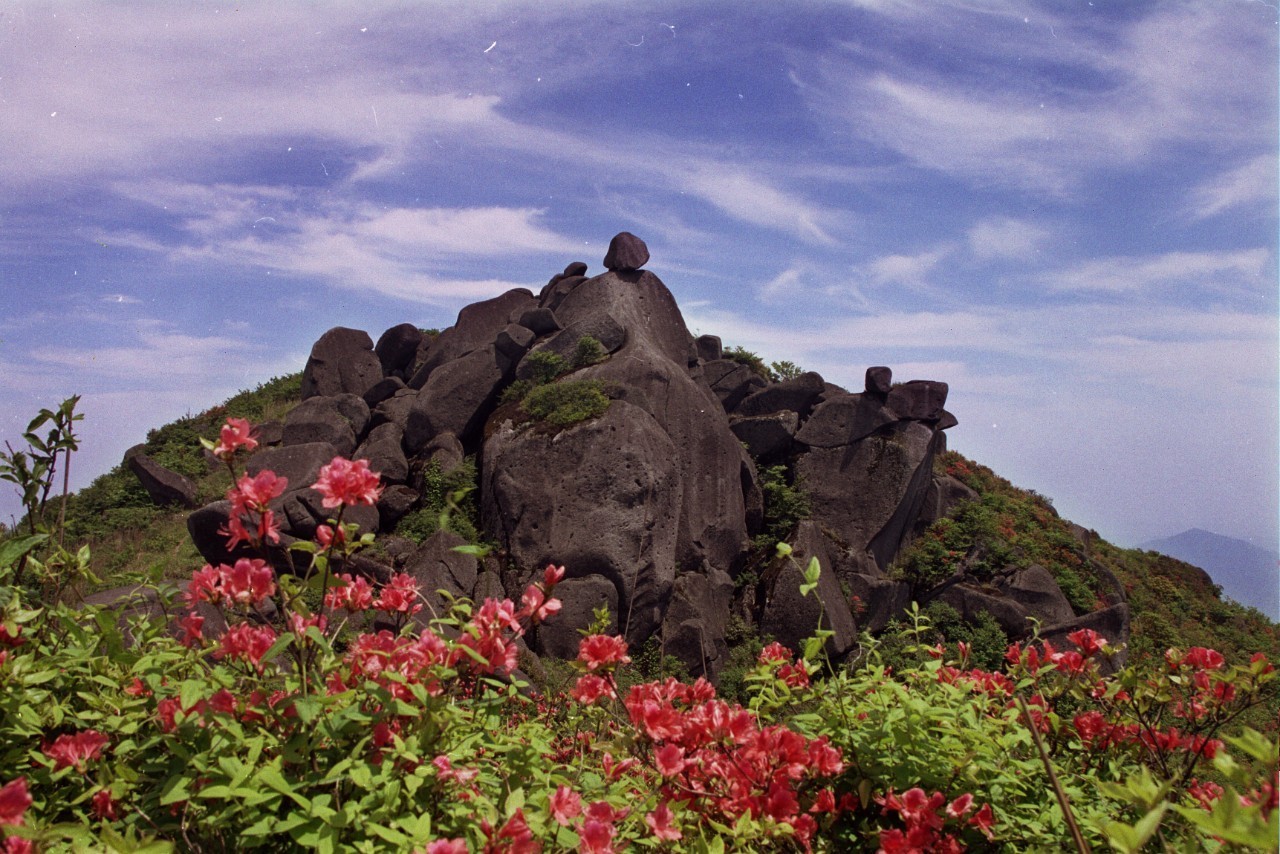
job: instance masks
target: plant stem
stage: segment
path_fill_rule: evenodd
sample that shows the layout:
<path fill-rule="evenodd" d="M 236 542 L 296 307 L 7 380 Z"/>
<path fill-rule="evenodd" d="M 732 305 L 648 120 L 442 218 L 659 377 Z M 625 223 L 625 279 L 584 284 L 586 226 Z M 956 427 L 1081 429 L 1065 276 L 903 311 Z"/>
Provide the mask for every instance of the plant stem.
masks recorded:
<path fill-rule="evenodd" d="M 1062 787 L 1047 751 L 1025 701 L 1021 695 L 1015 695 L 1016 701 L 1030 731 L 1041 760 L 1046 770 L 1076 847 L 1078 854 L 1091 854 L 1091 848 L 1083 837 L 1070 806 L 1068 797 Z"/>

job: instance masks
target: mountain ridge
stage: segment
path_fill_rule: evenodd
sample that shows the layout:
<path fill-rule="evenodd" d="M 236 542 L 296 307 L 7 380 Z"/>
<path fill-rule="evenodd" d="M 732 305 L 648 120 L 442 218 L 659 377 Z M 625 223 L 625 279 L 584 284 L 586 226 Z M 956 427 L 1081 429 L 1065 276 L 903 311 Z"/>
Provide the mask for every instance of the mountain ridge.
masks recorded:
<path fill-rule="evenodd" d="M 1239 538 L 1230 537 L 1199 528 L 1192 528 L 1173 535 L 1144 542 L 1138 548 L 1162 553 L 1204 569 L 1222 589 L 1225 594 L 1241 604 L 1257 609 L 1273 620 L 1280 620 L 1280 554 Z"/>

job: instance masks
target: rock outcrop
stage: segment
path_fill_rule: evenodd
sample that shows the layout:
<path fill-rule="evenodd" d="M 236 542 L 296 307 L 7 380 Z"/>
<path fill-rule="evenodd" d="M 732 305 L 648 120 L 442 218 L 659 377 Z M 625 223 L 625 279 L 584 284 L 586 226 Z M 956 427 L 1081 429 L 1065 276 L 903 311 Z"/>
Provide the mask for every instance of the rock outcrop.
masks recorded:
<path fill-rule="evenodd" d="M 727 357 L 718 337 L 692 337 L 668 288 L 644 266 L 650 257 L 643 240 L 624 232 L 611 241 L 603 273 L 589 278 L 584 262 L 571 263 L 536 294 L 521 288 L 463 308 L 455 325 L 434 336 L 400 323 L 377 338 L 346 328 L 331 329 L 316 342 L 303 374 L 303 399 L 279 428 L 279 443 L 250 457 L 249 472 L 270 468 L 289 480 L 289 489 L 274 502 L 285 539 L 311 537 L 327 514 L 311 486 L 320 467 L 337 453 L 368 459 L 386 486 L 377 508 L 350 508 L 344 519 L 386 536 L 427 500 L 428 479 L 459 470 L 467 456 L 476 459 L 475 521 L 494 552 L 482 562 L 452 550 L 461 540 L 441 531 L 416 546 L 393 536 L 381 558 L 362 557 L 358 569 L 378 578 L 408 570 L 429 590 L 430 613 L 445 610 L 448 596 L 518 595 L 549 563 L 564 564 L 569 574 L 557 589 L 562 614 L 529 636 L 532 652 L 567 657 L 575 654 L 579 632 L 602 604 L 633 647 L 655 638 L 693 672 L 714 676 L 729 657 L 725 636 L 731 613 L 745 615 L 760 630 L 797 649 L 820 623 L 832 632 L 827 653 L 837 659 L 853 648 L 859 631 L 880 629 L 910 603 L 910 588 L 888 572 L 903 548 L 972 493 L 960 482 L 934 473 L 934 460 L 956 420 L 945 408 L 948 388 L 944 382 L 914 380 L 895 385 L 889 367 L 869 367 L 862 391 L 848 392 L 811 372 L 774 382 L 749 365 Z M 1026 634 L 1029 616 L 1059 632 L 1081 623 L 1047 571 L 1032 567 L 1008 576 L 998 590 L 955 585 L 944 596 L 964 615 L 986 610 L 1014 637 Z M 789 485 L 808 496 L 810 516 L 789 533 L 791 559 L 770 559 L 773 545 L 758 542 L 771 517 L 757 466 L 786 471 Z M 218 530 L 226 522 L 226 501 L 191 514 L 192 538 L 210 561 L 227 559 Z M 823 569 L 816 589 L 802 597 L 803 565 L 814 557 Z M 1090 622 L 1128 630 L 1121 602 Z"/>

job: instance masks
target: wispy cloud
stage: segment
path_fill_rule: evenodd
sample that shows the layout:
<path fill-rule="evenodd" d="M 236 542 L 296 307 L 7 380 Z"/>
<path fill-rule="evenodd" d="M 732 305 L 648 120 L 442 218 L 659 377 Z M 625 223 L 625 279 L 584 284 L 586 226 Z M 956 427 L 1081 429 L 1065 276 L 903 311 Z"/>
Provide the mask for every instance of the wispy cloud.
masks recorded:
<path fill-rule="evenodd" d="M 1190 193 L 1188 206 L 1192 217 L 1196 219 L 1204 219 L 1242 208 L 1268 206 L 1273 214 L 1277 201 L 1277 158 L 1274 152 L 1257 157 L 1237 167 L 1219 174 L 1193 188 Z"/>
<path fill-rule="evenodd" d="M 994 217 L 980 220 L 968 230 L 967 236 L 969 248 L 972 254 L 979 259 L 1019 260 L 1024 261 L 1031 259 L 1047 241 L 1050 235 L 1049 230 L 1032 222 L 1004 217 Z"/>
<path fill-rule="evenodd" d="M 1066 269 L 1044 274 L 1041 279 L 1050 289 L 1058 291 L 1131 293 L 1181 285 L 1193 286 L 1202 291 L 1234 295 L 1257 294 L 1257 286 L 1271 259 L 1271 252 L 1264 248 L 1236 251 L 1173 252 L 1150 256 L 1133 256 L 1090 259 Z"/>

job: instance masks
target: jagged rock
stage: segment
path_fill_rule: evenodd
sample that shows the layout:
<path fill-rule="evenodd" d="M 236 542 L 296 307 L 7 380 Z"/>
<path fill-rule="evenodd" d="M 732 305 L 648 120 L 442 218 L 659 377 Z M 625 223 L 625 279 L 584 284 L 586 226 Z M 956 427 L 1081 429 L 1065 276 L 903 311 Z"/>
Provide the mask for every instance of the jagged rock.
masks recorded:
<path fill-rule="evenodd" d="M 392 397 L 397 393 L 407 388 L 405 382 L 397 376 L 388 376 L 372 386 L 363 396 L 363 400 L 371 410 L 384 401 Z"/>
<path fill-rule="evenodd" d="M 333 446 L 338 455 L 349 457 L 356 448 L 357 435 L 350 421 L 334 397 L 312 397 L 303 401 L 289 412 L 284 423 L 283 440 L 286 446 L 314 443 L 326 443 Z"/>
<path fill-rule="evenodd" d="M 452 471 L 463 462 L 465 455 L 463 446 L 456 436 L 451 432 L 445 431 L 432 438 L 422 450 L 420 456 L 429 464 L 433 463 L 439 467 L 440 472 L 446 474 Z"/>
<path fill-rule="evenodd" d="M 757 459 L 771 459 L 781 455 L 789 450 L 799 424 L 799 415 L 792 411 L 781 411 L 765 415 L 731 418 L 730 427 L 735 436 L 746 445 L 751 456 Z"/>
<path fill-rule="evenodd" d="M 974 622 L 982 612 L 992 616 L 1005 634 L 1012 638 L 1022 638 L 1028 636 L 1031 626 L 1028 620 L 1029 614 L 1023 606 L 1009 599 L 988 594 L 963 584 L 956 584 L 943 591 L 937 598 L 954 608 L 965 621 Z"/>
<path fill-rule="evenodd" d="M 135 475 L 153 502 L 158 505 L 177 505 L 188 508 L 200 506 L 196 500 L 198 488 L 192 480 L 161 465 L 139 450 L 142 446 L 137 446 L 125 454 L 124 463 Z"/>
<path fill-rule="evenodd" d="M 281 444 L 283 440 L 283 422 L 278 420 L 271 420 L 262 422 L 256 426 L 254 435 L 256 436 L 260 447 L 269 446 L 276 446 Z"/>
<path fill-rule="evenodd" d="M 677 562 L 677 520 L 668 508 L 679 505 L 681 487 L 677 452 L 670 438 L 650 415 L 624 402 L 616 400 L 602 416 L 553 434 L 532 428 L 518 429 L 508 420 L 494 430 L 484 445 L 481 495 L 484 530 L 502 545 L 516 566 L 529 572 L 540 571 L 549 563 L 567 566 L 574 577 L 600 576 L 617 589 L 617 612 L 631 642 L 641 643 L 657 628 L 674 579 Z"/>
<path fill-rule="evenodd" d="M 942 430 L 946 430 L 951 428 L 957 426 L 959 422 L 955 415 L 944 409 L 939 418 L 935 429 Z"/>
<path fill-rule="evenodd" d="M 810 447 L 833 448 L 851 445 L 899 419 L 871 395 L 836 392 L 827 396 L 825 400 L 816 406 L 794 438 Z"/>
<path fill-rule="evenodd" d="M 977 493 L 962 482 L 953 477 L 944 475 L 933 477 L 915 524 L 914 536 L 918 536 L 937 520 L 950 515 L 964 502 L 975 500 L 979 497 Z"/>
<path fill-rule="evenodd" d="M 538 307 L 522 312 L 516 321 L 519 325 L 531 330 L 536 336 L 545 336 L 558 331 L 562 328 L 554 312 L 547 308 Z"/>
<path fill-rule="evenodd" d="M 1127 603 L 1118 603 L 1107 608 L 1074 618 L 1069 623 L 1046 627 L 1041 629 L 1041 638 L 1050 642 L 1058 649 L 1075 649 L 1074 644 L 1067 639 L 1067 635 L 1079 629 L 1090 629 L 1096 632 L 1114 645 L 1127 644 L 1130 634 L 1130 615 Z M 1109 660 L 1103 658 L 1100 662 L 1100 668 L 1104 674 L 1113 673 L 1124 667 L 1127 657 L 1127 651 L 1123 651 Z"/>
<path fill-rule="evenodd" d="M 389 328 L 381 335 L 374 349 L 385 375 L 389 376 L 412 368 L 418 349 L 424 338 L 423 332 L 412 324 L 404 323 Z"/>
<path fill-rule="evenodd" d="M 572 262 L 565 267 L 563 274 L 566 277 L 585 276 L 588 270 L 588 265 L 584 262 Z"/>
<path fill-rule="evenodd" d="M 533 344 L 536 336 L 533 331 L 519 324 L 509 324 L 498 335 L 495 341 L 496 350 L 513 363 L 520 360 Z"/>
<path fill-rule="evenodd" d="M 733 411 L 736 415 L 749 416 L 762 415 L 785 410 L 791 410 L 806 418 L 819 398 L 825 392 L 825 384 L 821 376 L 814 372 L 806 372 L 792 379 L 781 382 L 770 384 L 746 397 Z"/>
<path fill-rule="evenodd" d="M 820 628 L 830 629 L 834 634 L 828 641 L 828 654 L 834 657 L 840 657 L 853 646 L 857 637 L 857 629 L 827 550 L 827 542 L 816 523 L 805 521 L 799 524 L 791 543 L 793 551 L 790 558 L 775 558 L 762 577 L 763 601 L 760 605 L 760 628 L 762 633 L 770 635 L 796 653 L 802 652 L 805 640 Z M 817 588 L 805 596 L 799 589 L 804 582 L 803 572 L 812 558 L 817 558 L 821 569 Z"/>
<path fill-rule="evenodd" d="M 649 252 L 645 242 L 633 234 L 623 231 L 612 238 L 603 262 L 606 269 L 610 271 L 634 271 L 639 270 L 650 260 Z"/>
<path fill-rule="evenodd" d="M 611 616 L 610 633 L 618 632 L 617 616 L 620 612 L 617 586 L 600 574 L 583 577 L 567 578 L 555 587 L 554 595 L 562 602 L 561 612 L 552 620 L 538 627 L 532 642 L 533 648 L 553 657 L 569 660 L 576 658 L 582 636 L 577 629 L 592 624 L 595 609 L 601 606 L 607 607 Z"/>
<path fill-rule="evenodd" d="M 840 575 L 850 589 L 850 607 L 859 629 L 878 633 L 909 607 L 911 602 L 911 593 L 909 584 L 882 577 L 853 572 Z"/>
<path fill-rule="evenodd" d="M 1029 617 L 1034 617 L 1043 625 L 1052 625 L 1073 620 L 1075 615 L 1072 607 L 1051 574 L 1044 568 L 1036 564 L 1015 572 L 1003 583 L 999 585 L 1000 593 L 1023 608 Z"/>
<path fill-rule="evenodd" d="M 627 331 L 627 342 L 606 361 L 579 371 L 574 378 L 592 379 L 633 391 L 626 399 L 647 410 L 674 444 L 681 485 L 680 513 L 674 514 L 679 528 L 677 559 L 681 567 L 692 568 L 707 564 L 725 570 L 741 561 L 747 546 L 743 490 L 740 478 L 746 452 L 728 427 L 723 411 L 706 385 L 691 378 L 686 367 L 692 339 L 670 292 L 654 274 L 642 271 L 635 273 L 607 273 L 582 283 L 568 295 L 556 313 L 568 329 L 587 316 L 605 311 Z"/>
<path fill-rule="evenodd" d="M 379 527 L 383 532 L 394 530 L 399 521 L 411 510 L 420 497 L 420 492 L 406 485 L 398 484 L 387 487 L 382 493 L 376 506 L 379 514 Z M 386 550 L 386 542 L 384 537 L 382 541 L 384 550 Z"/>
<path fill-rule="evenodd" d="M 414 401 L 405 426 L 405 447 L 411 453 L 418 453 L 434 435 L 447 431 L 454 433 L 465 445 L 476 437 L 495 401 L 505 374 L 495 347 L 489 344 L 438 366 L 431 374 Z"/>
<path fill-rule="evenodd" d="M 284 512 L 288 522 L 288 533 L 301 539 L 310 539 L 314 537 L 318 525 L 336 521 L 339 508 L 324 508 L 322 494 L 312 488 L 301 488 L 288 491 L 273 503 Z M 359 534 L 378 531 L 380 517 L 376 506 L 354 505 L 342 508 L 342 524 L 353 523 L 359 526 Z"/>
<path fill-rule="evenodd" d="M 408 422 L 409 414 L 416 400 L 418 391 L 410 388 L 405 388 L 396 392 L 390 397 L 378 403 L 371 412 L 370 425 L 375 427 L 383 423 L 394 423 L 403 430 Z"/>
<path fill-rule="evenodd" d="M 317 442 L 268 449 L 255 454 L 248 459 L 245 465 L 246 473 L 255 476 L 266 469 L 272 471 L 279 477 L 286 478 L 290 488 L 306 487 L 316 482 L 321 468 L 331 462 L 338 453 L 332 444 Z"/>
<path fill-rule="evenodd" d="M 876 433 L 845 446 L 812 448 L 798 458 L 795 465 L 796 475 L 812 505 L 812 519 L 833 530 L 854 551 L 870 551 L 881 569 L 886 568 L 911 530 L 930 485 L 935 431 L 917 422 L 897 422 Z"/>
<path fill-rule="evenodd" d="M 379 473 L 385 484 L 402 484 L 408 479 L 409 469 L 402 445 L 403 432 L 399 426 L 392 423 L 384 423 L 370 431 L 367 438 L 356 450 L 351 459 L 366 459 L 371 470 Z"/>
<path fill-rule="evenodd" d="M 314 345 L 303 372 L 301 384 L 302 400 L 317 396 L 329 396 L 344 393 L 363 395 L 370 387 L 383 378 L 382 364 L 373 350 L 373 343 L 367 332 L 336 326 L 324 334 Z"/>
<path fill-rule="evenodd" d="M 408 383 L 411 388 L 420 389 L 425 387 L 432 372 L 442 365 L 456 362 L 477 350 L 492 347 L 500 332 L 508 326 L 510 315 L 537 307 L 537 302 L 529 290 L 521 288 L 511 290 L 497 297 L 469 305 L 460 311 L 455 325 L 443 331 L 429 346 L 425 359 Z"/>
<path fill-rule="evenodd" d="M 894 386 L 889 392 L 886 404 L 890 410 L 898 414 L 901 418 L 924 421 L 937 421 L 942 417 L 948 392 L 948 385 L 943 382 L 914 380 Z"/>
<path fill-rule="evenodd" d="M 864 385 L 865 392 L 878 397 L 882 402 L 892 389 L 892 372 L 889 367 L 881 366 L 873 366 L 866 369 Z"/>
<path fill-rule="evenodd" d="M 704 362 L 709 362 L 722 359 L 723 353 L 723 348 L 721 339 L 717 336 L 711 335 L 702 335 L 695 339 L 695 346 L 698 359 Z"/>
<path fill-rule="evenodd" d="M 605 353 L 614 353 L 626 342 L 626 332 L 622 325 L 606 312 L 599 312 L 569 325 L 532 349 L 516 368 L 515 374 L 518 379 L 531 379 L 535 374 L 534 361 L 527 356 L 534 353 L 551 352 L 570 364 L 582 338 L 589 337 L 599 342 Z"/>
<path fill-rule="evenodd" d="M 744 364 L 728 359 L 721 359 L 708 362 L 703 366 L 703 379 L 720 402 L 725 412 L 733 412 L 748 395 L 765 387 L 768 383 Z"/>
<path fill-rule="evenodd" d="M 732 602 L 734 585 L 728 574 L 711 567 L 706 572 L 687 572 L 679 574 L 676 578 L 661 633 L 662 653 L 676 657 L 683 663 L 691 676 L 704 676 L 714 680 L 728 660 L 730 651 L 724 638 Z"/>
<path fill-rule="evenodd" d="M 466 545 L 466 541 L 451 531 L 439 530 L 424 540 L 405 562 L 404 571 L 413 577 L 425 599 L 426 607 L 416 618 L 422 624 L 446 615 L 451 607 L 448 598 L 441 596 L 439 590 L 455 598 L 472 597 L 479 570 L 477 559 L 472 555 L 454 551 L 454 547 Z"/>
<path fill-rule="evenodd" d="M 542 290 L 539 295 L 539 306 L 554 312 L 560 304 L 578 285 L 587 280 L 586 276 L 580 275 L 567 276 L 558 274 Z"/>

